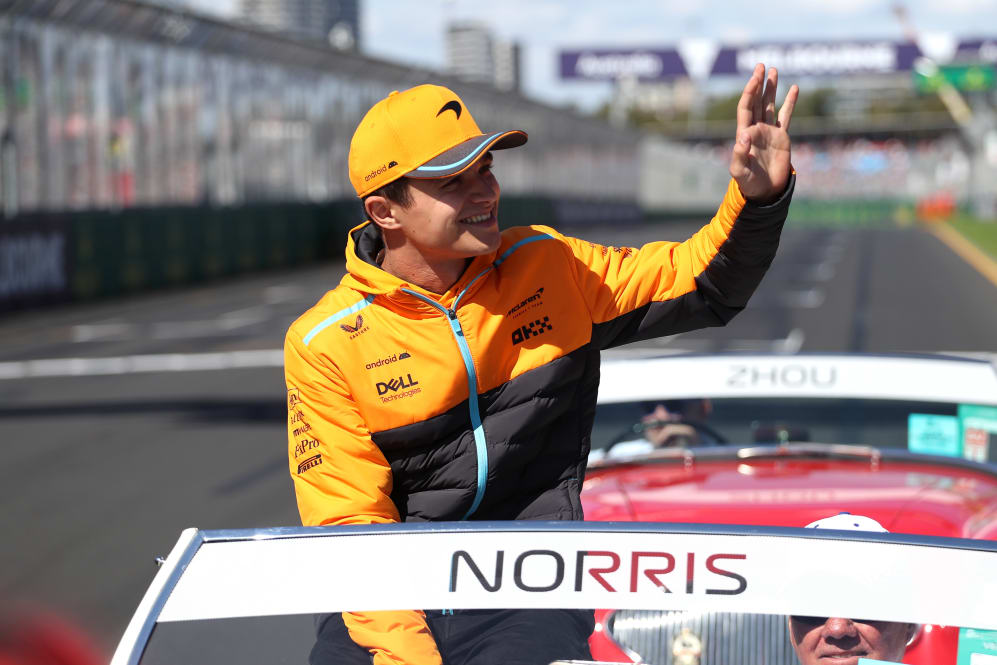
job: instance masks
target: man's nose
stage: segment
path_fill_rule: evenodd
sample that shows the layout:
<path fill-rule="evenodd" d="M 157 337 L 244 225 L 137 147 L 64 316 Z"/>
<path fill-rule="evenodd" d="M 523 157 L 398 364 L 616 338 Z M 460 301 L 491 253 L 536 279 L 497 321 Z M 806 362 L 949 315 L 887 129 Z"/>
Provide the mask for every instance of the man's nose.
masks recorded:
<path fill-rule="evenodd" d="M 837 638 L 850 636 L 856 634 L 856 628 L 851 619 L 845 618 L 831 617 L 826 620 L 824 625 L 826 633 L 830 636 Z"/>
<path fill-rule="evenodd" d="M 490 173 L 474 173 L 472 176 L 472 198 L 477 201 L 493 201 L 497 196 L 496 187 L 496 182 Z"/>

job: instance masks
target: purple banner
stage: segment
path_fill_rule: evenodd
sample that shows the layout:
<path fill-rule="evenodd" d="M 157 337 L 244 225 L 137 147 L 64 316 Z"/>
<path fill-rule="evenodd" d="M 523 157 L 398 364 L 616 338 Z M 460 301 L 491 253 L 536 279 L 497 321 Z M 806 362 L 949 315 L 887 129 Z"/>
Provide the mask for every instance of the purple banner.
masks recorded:
<path fill-rule="evenodd" d="M 960 41 L 957 49 L 956 58 L 968 61 L 997 63 L 997 38 L 991 38 L 989 39 L 977 39 Z"/>
<path fill-rule="evenodd" d="M 562 79 L 589 80 L 614 80 L 633 77 L 639 80 L 663 80 L 688 75 L 685 65 L 677 50 L 673 49 L 593 49 L 578 51 L 561 51 L 560 56 L 560 75 Z"/>
<path fill-rule="evenodd" d="M 841 75 L 867 73 L 887 73 L 911 70 L 916 59 L 923 54 L 914 43 L 883 41 L 850 42 L 815 42 L 758 44 L 735 48 L 725 47 L 720 50 L 711 71 L 711 75 L 743 75 L 752 71 L 756 63 L 762 62 L 788 75 Z"/>
<path fill-rule="evenodd" d="M 781 73 L 794 76 L 831 76 L 912 71 L 916 59 L 926 54 L 941 63 L 957 60 L 997 62 L 997 39 L 952 40 L 946 49 L 929 48 L 925 54 L 916 43 L 887 40 L 874 40 L 762 43 L 733 47 L 710 42 L 711 46 L 695 48 L 597 49 L 561 51 L 560 56 L 560 77 L 569 80 L 617 80 L 621 78 L 633 78 L 644 81 L 666 80 L 688 76 L 696 77 L 733 75 L 744 76 L 759 62 L 779 69 Z"/>

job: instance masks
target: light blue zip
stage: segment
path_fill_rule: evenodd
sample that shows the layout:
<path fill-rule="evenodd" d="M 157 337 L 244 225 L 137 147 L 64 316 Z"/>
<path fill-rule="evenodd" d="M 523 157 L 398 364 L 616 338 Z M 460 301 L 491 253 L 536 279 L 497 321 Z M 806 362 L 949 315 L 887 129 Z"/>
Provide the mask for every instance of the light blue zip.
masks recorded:
<path fill-rule="evenodd" d="M 401 290 L 431 305 L 442 312 L 447 318 L 464 362 L 468 379 L 469 393 L 469 409 L 475 443 L 477 460 L 477 484 L 476 493 L 471 507 L 461 519 L 466 520 L 477 510 L 483 498 L 487 481 L 488 458 L 483 428 L 479 410 L 476 373 L 469 347 L 456 314 L 456 309 L 460 299 L 470 286 L 470 284 L 457 296 L 452 309 L 448 309 L 432 299 L 409 289 Z M 472 283 L 492 268 L 490 267 L 470 283 Z"/>
<path fill-rule="evenodd" d="M 448 309 L 433 299 L 412 290 L 403 288 L 402 291 L 427 303 L 443 313 L 447 318 L 464 362 L 468 379 L 469 393 L 469 409 L 476 449 L 477 463 L 477 484 L 476 493 L 471 507 L 461 519 L 466 520 L 477 510 L 484 496 L 487 482 L 488 458 L 486 443 L 480 412 L 476 373 L 472 357 L 456 312 L 463 297 L 478 280 L 503 262 L 520 246 L 537 240 L 552 239 L 549 234 L 540 234 L 523 239 L 516 243 L 505 252 L 493 263 L 472 279 L 461 291 L 455 299 L 452 308 Z"/>

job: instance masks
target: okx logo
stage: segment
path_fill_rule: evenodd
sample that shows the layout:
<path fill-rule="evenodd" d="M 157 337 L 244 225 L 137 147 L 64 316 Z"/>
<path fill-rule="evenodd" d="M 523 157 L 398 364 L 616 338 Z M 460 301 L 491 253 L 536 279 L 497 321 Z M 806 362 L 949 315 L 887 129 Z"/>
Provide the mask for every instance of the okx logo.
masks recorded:
<path fill-rule="evenodd" d="M 409 374 L 385 381 L 376 382 L 376 387 L 378 395 L 384 403 L 411 396 L 420 393 L 422 389 L 418 385 L 420 383 Z"/>
<path fill-rule="evenodd" d="M 514 330 L 511 336 L 513 345 L 519 344 L 531 338 L 542 334 L 553 329 L 548 316 L 544 316 L 543 318 L 533 321 Z"/>

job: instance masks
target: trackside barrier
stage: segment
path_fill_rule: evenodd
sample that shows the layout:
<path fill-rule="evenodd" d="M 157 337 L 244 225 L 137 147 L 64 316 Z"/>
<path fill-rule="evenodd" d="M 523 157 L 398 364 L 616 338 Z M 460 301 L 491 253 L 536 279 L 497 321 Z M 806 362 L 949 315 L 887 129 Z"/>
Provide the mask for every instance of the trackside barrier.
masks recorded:
<path fill-rule="evenodd" d="M 319 204 L 257 204 L 235 208 L 181 207 L 29 214 L 0 223 L 0 311 L 132 294 L 152 290 L 202 283 L 230 276 L 342 258 L 348 230 L 362 221 L 362 211 L 356 198 Z M 594 219 L 578 215 L 579 211 L 597 211 L 606 222 L 640 219 L 640 211 L 633 202 L 586 202 L 538 197 L 502 197 L 500 216 L 503 226 L 538 224 L 570 227 L 574 224 L 595 223 Z"/>
<path fill-rule="evenodd" d="M 913 202 L 904 200 L 832 200 L 810 199 L 795 196 L 790 207 L 787 223 L 790 227 L 822 228 L 826 227 L 837 228 L 879 228 L 910 225 L 918 219 Z M 708 220 L 715 212 L 716 208 L 691 208 L 659 209 L 645 211 L 645 220 L 657 222 Z"/>
<path fill-rule="evenodd" d="M 846 200 L 793 199 L 787 222 L 791 226 L 850 227 L 875 228 L 911 224 L 915 219 L 912 202 L 896 199 Z"/>
<path fill-rule="evenodd" d="M 238 208 L 209 208 L 185 207 L 23 215 L 13 222 L 0 223 L 0 311 L 70 301 L 81 301 L 199 283 L 231 275 L 305 264 L 342 255 L 346 229 L 360 216 L 355 202 L 320 205 L 296 204 L 257 205 Z"/>

